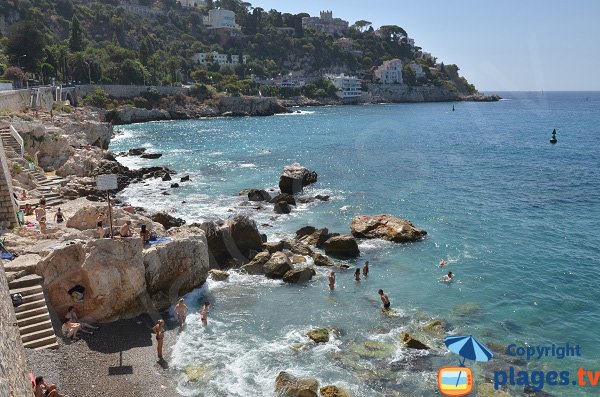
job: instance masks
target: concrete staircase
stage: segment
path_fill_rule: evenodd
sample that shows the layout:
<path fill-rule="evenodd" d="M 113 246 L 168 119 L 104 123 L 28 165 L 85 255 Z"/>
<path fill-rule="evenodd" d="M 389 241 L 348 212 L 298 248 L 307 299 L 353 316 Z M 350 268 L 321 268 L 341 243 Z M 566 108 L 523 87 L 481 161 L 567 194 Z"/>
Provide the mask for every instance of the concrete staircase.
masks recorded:
<path fill-rule="evenodd" d="M 6 127 L 1 129 L 0 130 L 0 139 L 1 139 L 7 155 L 7 157 L 11 158 L 22 157 L 24 153 L 21 152 L 21 147 L 19 143 L 13 136 L 10 131 L 10 127 Z"/>
<path fill-rule="evenodd" d="M 23 303 L 19 306 L 14 308 L 21 337 L 24 347 L 36 350 L 58 348 L 56 337 L 48 309 L 44 292 L 42 286 L 42 277 L 35 275 L 27 275 L 8 282 L 10 294 L 19 293 L 23 296 Z M 11 280 L 17 275 L 13 272 L 7 272 L 7 279 Z"/>

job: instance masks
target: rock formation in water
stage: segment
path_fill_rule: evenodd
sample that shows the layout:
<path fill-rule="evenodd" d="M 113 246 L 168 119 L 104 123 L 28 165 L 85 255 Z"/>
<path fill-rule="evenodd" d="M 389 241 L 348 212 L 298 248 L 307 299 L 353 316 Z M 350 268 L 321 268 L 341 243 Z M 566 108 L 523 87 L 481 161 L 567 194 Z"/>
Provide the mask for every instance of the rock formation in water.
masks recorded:
<path fill-rule="evenodd" d="M 352 221 L 352 233 L 355 237 L 373 239 L 378 238 L 400 243 L 417 241 L 423 239 L 427 233 L 425 230 L 415 227 L 410 221 L 398 218 L 391 215 L 382 214 L 369 216 L 365 215 L 356 216 Z"/>

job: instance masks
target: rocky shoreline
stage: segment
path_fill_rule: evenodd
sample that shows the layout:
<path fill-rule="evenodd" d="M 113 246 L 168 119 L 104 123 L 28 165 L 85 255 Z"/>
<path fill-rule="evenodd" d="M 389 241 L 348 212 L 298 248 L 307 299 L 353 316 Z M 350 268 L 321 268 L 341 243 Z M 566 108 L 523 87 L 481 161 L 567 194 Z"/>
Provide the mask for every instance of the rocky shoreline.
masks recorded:
<path fill-rule="evenodd" d="M 485 95 L 478 93 L 471 95 L 463 95 L 434 87 L 413 87 L 396 86 L 386 89 L 380 88 L 369 95 L 352 101 L 330 98 L 312 99 L 302 96 L 283 99 L 279 98 L 242 96 L 238 97 L 221 97 L 203 102 L 187 97 L 180 96 L 164 102 L 161 107 L 148 109 L 135 107 L 128 105 L 100 113 L 102 121 L 118 125 L 155 121 L 184 120 L 217 117 L 237 117 L 266 116 L 293 112 L 292 108 L 301 107 L 311 107 L 334 106 L 355 104 L 408 103 L 469 101 L 476 102 L 494 102 L 502 99 L 497 95 Z"/>

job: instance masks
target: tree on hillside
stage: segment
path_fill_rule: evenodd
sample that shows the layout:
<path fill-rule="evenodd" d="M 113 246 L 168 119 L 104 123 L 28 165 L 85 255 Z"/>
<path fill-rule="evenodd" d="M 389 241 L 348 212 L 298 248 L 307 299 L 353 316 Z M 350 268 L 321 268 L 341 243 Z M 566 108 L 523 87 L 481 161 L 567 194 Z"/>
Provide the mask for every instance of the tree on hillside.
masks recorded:
<path fill-rule="evenodd" d="M 16 86 L 20 86 L 22 82 L 26 79 L 26 75 L 25 74 L 20 68 L 16 67 L 9 67 L 4 71 L 3 78 L 4 79 L 9 80 L 13 82 Z"/>
<path fill-rule="evenodd" d="M 78 52 L 83 51 L 84 47 L 81 28 L 79 21 L 76 16 L 73 16 L 71 26 L 71 34 L 69 42 L 69 47 L 72 52 Z"/>
<path fill-rule="evenodd" d="M 31 72 L 37 72 L 39 64 L 44 54 L 44 36 L 33 22 L 29 21 L 23 21 L 15 24 L 9 33 L 8 40 L 6 47 L 6 51 L 12 65 L 18 65 Z"/>
<path fill-rule="evenodd" d="M 389 38 L 394 41 L 398 40 L 401 36 L 407 36 L 407 32 L 402 28 L 396 25 L 385 25 L 380 27 L 380 31 L 382 32 L 384 37 Z"/>
<path fill-rule="evenodd" d="M 361 32 L 363 32 L 369 28 L 372 24 L 371 22 L 364 20 L 358 20 L 360 21 L 356 21 L 354 25 L 351 26 Z"/>

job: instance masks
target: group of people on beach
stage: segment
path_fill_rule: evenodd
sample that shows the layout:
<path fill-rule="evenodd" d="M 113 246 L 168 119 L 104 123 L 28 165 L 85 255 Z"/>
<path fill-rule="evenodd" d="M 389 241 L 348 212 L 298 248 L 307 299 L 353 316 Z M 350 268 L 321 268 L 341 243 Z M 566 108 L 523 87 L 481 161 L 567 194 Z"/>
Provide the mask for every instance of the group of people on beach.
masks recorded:
<path fill-rule="evenodd" d="M 34 215 L 36 220 L 38 223 L 40 231 L 44 235 L 47 231 L 47 216 L 46 199 L 41 197 L 37 206 L 34 209 L 30 203 L 26 203 L 23 213 L 27 216 Z M 57 224 L 64 222 L 64 214 L 59 206 L 53 218 Z"/>

